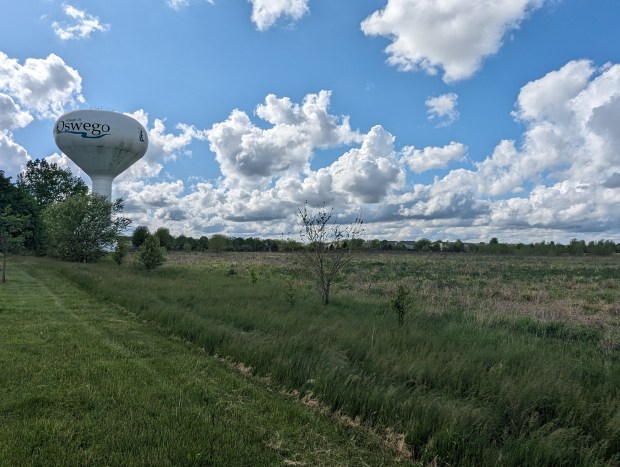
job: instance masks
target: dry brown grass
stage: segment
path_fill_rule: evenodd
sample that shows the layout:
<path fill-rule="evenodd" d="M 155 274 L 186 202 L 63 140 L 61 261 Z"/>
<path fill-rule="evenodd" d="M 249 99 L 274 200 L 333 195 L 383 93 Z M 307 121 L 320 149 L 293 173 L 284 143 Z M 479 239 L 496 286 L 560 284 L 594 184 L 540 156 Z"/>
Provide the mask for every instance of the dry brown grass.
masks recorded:
<path fill-rule="evenodd" d="M 620 257 L 511 258 L 491 256 L 463 255 L 420 255 L 404 253 L 359 253 L 354 260 L 353 267 L 335 287 L 334 293 L 354 299 L 387 299 L 394 294 L 400 283 L 412 290 L 416 305 L 431 313 L 443 313 L 456 305 L 473 314 L 481 321 L 488 322 L 498 318 L 528 317 L 544 321 L 560 321 L 574 324 L 602 326 L 611 328 L 620 326 Z M 194 253 L 168 252 L 167 265 L 232 269 L 242 275 L 249 275 L 250 268 L 257 268 L 262 271 L 297 271 L 303 278 L 303 266 L 292 253 L 240 253 L 236 252 L 210 253 Z M 608 276 L 611 269 L 613 277 L 601 277 L 604 271 Z"/>

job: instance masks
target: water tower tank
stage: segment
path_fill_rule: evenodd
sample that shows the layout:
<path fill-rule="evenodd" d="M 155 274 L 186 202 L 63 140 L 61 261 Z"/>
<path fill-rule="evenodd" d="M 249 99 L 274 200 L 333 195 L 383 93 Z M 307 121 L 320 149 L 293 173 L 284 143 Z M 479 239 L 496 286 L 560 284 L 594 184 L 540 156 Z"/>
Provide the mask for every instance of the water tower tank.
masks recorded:
<path fill-rule="evenodd" d="M 54 129 L 54 139 L 59 149 L 81 168 L 92 180 L 92 191 L 103 195 L 110 199 L 113 179 L 128 168 L 145 154 L 148 146 L 148 139 L 146 130 L 138 121 L 126 115 L 115 112 L 100 110 L 77 110 L 65 114 L 57 119 Z"/>

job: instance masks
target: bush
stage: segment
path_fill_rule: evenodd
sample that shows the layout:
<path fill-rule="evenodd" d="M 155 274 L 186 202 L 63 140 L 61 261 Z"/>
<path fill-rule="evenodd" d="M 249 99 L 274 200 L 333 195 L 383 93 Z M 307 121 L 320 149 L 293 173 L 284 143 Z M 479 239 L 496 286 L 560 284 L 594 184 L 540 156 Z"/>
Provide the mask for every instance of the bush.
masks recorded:
<path fill-rule="evenodd" d="M 112 255 L 112 258 L 119 266 L 122 265 L 127 255 L 127 247 L 125 241 L 119 238 L 117 241 L 116 247 Z"/>
<path fill-rule="evenodd" d="M 409 307 L 409 297 L 410 291 L 405 288 L 402 284 L 400 284 L 396 293 L 391 300 L 391 304 L 393 309 L 397 315 L 398 323 L 401 327 L 404 323 L 404 319 L 405 315 L 408 311 Z"/>
<path fill-rule="evenodd" d="M 148 270 L 150 270 L 160 266 L 165 262 L 165 249 L 161 247 L 157 236 L 149 234 L 140 248 L 138 256 L 138 264 Z"/>

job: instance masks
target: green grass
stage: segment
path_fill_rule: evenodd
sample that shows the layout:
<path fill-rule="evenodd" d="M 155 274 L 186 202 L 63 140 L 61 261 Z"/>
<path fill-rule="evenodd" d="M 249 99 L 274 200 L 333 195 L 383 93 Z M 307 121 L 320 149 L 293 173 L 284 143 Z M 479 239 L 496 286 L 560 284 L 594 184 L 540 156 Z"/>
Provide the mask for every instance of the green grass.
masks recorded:
<path fill-rule="evenodd" d="M 288 255 L 235 255 L 180 255 L 160 269 L 147 273 L 110 263 L 78 265 L 42 260 L 24 260 L 21 265 L 26 270 L 45 269 L 65 276 L 98 301 L 125 308 L 164 332 L 195 344 L 210 354 L 224 356 L 253 368 L 253 374 L 270 378 L 272 386 L 314 395 L 332 411 L 358 418 L 381 432 L 387 428 L 404 435 L 414 460 L 442 465 L 613 465 L 620 463 L 620 347 L 619 334 L 620 279 L 618 258 L 506 258 L 471 256 L 370 255 L 356 259 L 353 270 L 333 293 L 331 306 L 323 307 L 317 294 Z M 399 326 L 388 300 L 399 284 L 407 286 L 413 295 L 413 311 L 406 316 L 404 326 Z M 292 311 L 284 295 L 292 279 L 299 301 Z M 250 270 L 254 270 L 259 280 L 252 286 Z"/>
<path fill-rule="evenodd" d="M 25 465 L 281 465 L 285 463 L 301 465 L 381 465 L 395 463 L 397 453 L 387 447 L 381 437 L 367 429 L 345 426 L 334 418 L 311 410 L 272 387 L 243 375 L 186 341 L 168 336 L 114 303 L 79 289 L 60 275 L 54 263 L 42 260 L 12 258 L 8 283 L 0 289 L 0 465 L 14 466 Z M 79 274 L 81 267 L 69 264 L 62 267 Z"/>

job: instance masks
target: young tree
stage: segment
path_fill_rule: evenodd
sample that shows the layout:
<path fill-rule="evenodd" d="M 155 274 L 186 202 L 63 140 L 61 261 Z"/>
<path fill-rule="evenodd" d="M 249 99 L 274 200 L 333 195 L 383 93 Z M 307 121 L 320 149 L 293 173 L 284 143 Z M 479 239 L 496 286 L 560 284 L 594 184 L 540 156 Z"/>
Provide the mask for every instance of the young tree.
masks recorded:
<path fill-rule="evenodd" d="M 130 224 L 131 220 L 119 215 L 123 208 L 123 201 L 119 198 L 111 204 L 105 196 L 97 194 L 81 195 L 72 195 L 64 201 L 48 206 L 44 212 L 43 218 L 48 238 L 48 250 L 51 255 L 67 261 L 80 262 L 92 262 L 96 261 L 106 254 L 115 243 L 117 238 Z"/>
<path fill-rule="evenodd" d="M 153 269 L 163 264 L 165 260 L 165 249 L 160 246 L 158 237 L 154 235 L 148 235 L 144 242 L 140 248 L 138 256 L 138 263 L 147 270 Z"/>
<path fill-rule="evenodd" d="M 127 255 L 127 247 L 126 243 L 120 236 L 117 240 L 116 246 L 114 251 L 112 254 L 112 258 L 119 266 L 123 264 Z"/>
<path fill-rule="evenodd" d="M 27 229 L 29 221 L 28 216 L 15 214 L 10 206 L 5 206 L 0 212 L 0 249 L 3 253 L 2 284 L 6 284 L 6 275 L 7 259 L 9 252 L 22 248 L 26 237 L 28 233 Z"/>
<path fill-rule="evenodd" d="M 309 276 L 317 285 L 321 294 L 323 305 L 329 305 L 331 287 L 334 281 L 351 259 L 350 248 L 342 248 L 340 243 L 346 240 L 351 244 L 350 239 L 360 237 L 363 232 L 362 225 L 363 221 L 359 215 L 348 225 L 342 225 L 332 222 L 333 209 L 327 210 L 324 206 L 313 212 L 309 212 L 307 204 L 298 209 L 298 219 L 301 225 L 300 237 L 305 246 L 298 251 L 307 269 L 306 270 Z"/>
<path fill-rule="evenodd" d="M 131 238 L 132 244 L 135 248 L 139 248 L 144 242 L 147 237 L 150 233 L 147 226 L 138 226 L 134 231 Z"/>
<path fill-rule="evenodd" d="M 42 208 L 64 200 L 73 195 L 86 195 L 89 189 L 81 178 L 73 176 L 71 170 L 67 168 L 61 168 L 55 163 L 50 164 L 44 159 L 38 159 L 33 161 L 28 161 L 25 172 L 21 173 L 18 177 L 17 184 L 28 192 Z"/>

